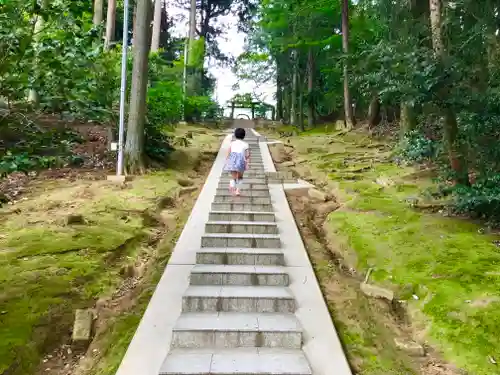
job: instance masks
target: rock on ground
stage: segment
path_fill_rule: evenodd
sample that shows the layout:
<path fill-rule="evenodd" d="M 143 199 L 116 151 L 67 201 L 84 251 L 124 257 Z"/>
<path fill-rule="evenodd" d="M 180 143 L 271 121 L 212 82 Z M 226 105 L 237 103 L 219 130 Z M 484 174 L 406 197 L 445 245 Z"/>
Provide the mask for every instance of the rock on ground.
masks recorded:
<path fill-rule="evenodd" d="M 394 299 L 394 292 L 391 290 L 374 285 L 366 283 L 362 282 L 364 283 L 361 283 L 361 291 L 366 295 L 370 297 L 380 298 L 385 299 L 389 301 L 393 301 Z"/>
<path fill-rule="evenodd" d="M 72 335 L 72 340 L 73 344 L 80 346 L 84 346 L 88 345 L 90 341 L 92 336 L 93 316 L 91 310 L 87 309 L 77 309 L 75 312 L 75 318 Z"/>
<path fill-rule="evenodd" d="M 422 345 L 419 344 L 413 341 L 408 341 L 397 338 L 395 338 L 394 341 L 395 344 L 398 349 L 403 351 L 412 356 L 420 357 L 425 356 L 425 350 Z"/>
<path fill-rule="evenodd" d="M 327 196 L 326 194 L 316 189 L 311 188 L 308 192 L 308 195 L 311 199 L 323 202 L 326 202 L 328 197 Z"/>

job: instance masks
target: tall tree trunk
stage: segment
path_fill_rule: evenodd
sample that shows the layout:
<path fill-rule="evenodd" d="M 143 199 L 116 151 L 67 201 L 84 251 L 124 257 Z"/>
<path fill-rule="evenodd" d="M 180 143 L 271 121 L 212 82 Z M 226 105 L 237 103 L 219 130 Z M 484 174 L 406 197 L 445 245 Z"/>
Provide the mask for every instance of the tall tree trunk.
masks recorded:
<path fill-rule="evenodd" d="M 137 14 L 137 2 L 133 8 L 132 27 L 132 39 L 131 43 L 134 48 L 135 44 L 136 30 Z"/>
<path fill-rule="evenodd" d="M 196 33 L 196 0 L 191 0 L 190 3 L 190 7 L 189 28 L 189 39 L 190 41 L 195 39 Z"/>
<path fill-rule="evenodd" d="M 105 42 L 104 46 L 106 50 L 109 50 L 113 41 L 115 40 L 115 35 L 116 13 L 116 4 L 117 6 L 116 0 L 108 0 L 107 9 L 106 25 Z M 111 149 L 111 143 L 114 141 L 116 128 L 113 125 L 108 127 L 107 137 L 108 149 Z"/>
<path fill-rule="evenodd" d="M 283 122 L 287 124 L 290 123 L 290 96 L 291 98 L 290 92 L 291 92 L 289 88 L 290 88 L 289 84 L 284 85 L 283 95 L 282 93 L 283 97 L 282 103 L 283 101 Z"/>
<path fill-rule="evenodd" d="M 94 0 L 93 20 L 93 24 L 96 25 L 98 25 L 102 23 L 103 21 L 103 11 L 104 7 L 103 0 Z"/>
<path fill-rule="evenodd" d="M 283 97 L 282 72 L 280 71 L 280 67 L 278 64 L 277 68 L 276 89 L 276 120 L 279 121 L 283 120 Z"/>
<path fill-rule="evenodd" d="M 307 96 L 308 100 L 307 104 L 308 106 L 308 110 L 307 114 L 309 127 L 313 127 L 315 124 L 315 98 L 313 97 L 314 89 L 314 78 L 315 64 L 313 51 L 312 47 L 309 47 L 308 56 L 308 69 Z"/>
<path fill-rule="evenodd" d="M 108 0 L 107 14 L 106 23 L 105 48 L 110 50 L 111 43 L 114 41 L 115 37 L 116 12 L 116 0 Z"/>
<path fill-rule="evenodd" d="M 410 103 L 402 102 L 400 109 L 400 135 L 402 139 L 405 135 L 416 128 L 416 117 L 414 111 L 414 107 Z"/>
<path fill-rule="evenodd" d="M 304 119 L 303 112 L 303 94 L 304 90 L 303 89 L 303 85 L 301 84 L 299 89 L 298 96 L 298 124 L 301 129 L 301 131 L 305 131 Z M 299 79 L 300 83 L 301 82 L 303 81 Z"/>
<path fill-rule="evenodd" d="M 193 57 L 193 53 L 195 48 L 196 38 L 196 0 L 191 0 L 190 3 L 189 29 L 188 40 L 188 58 L 187 62 L 188 66 L 187 77 L 187 92 L 188 96 L 192 96 L 196 95 L 198 85 L 197 78 L 197 73 L 196 69 L 193 65 L 194 61 Z"/>
<path fill-rule="evenodd" d="M 154 14 L 153 23 L 152 35 L 151 44 L 151 51 L 156 52 L 159 50 L 160 44 L 161 22 L 162 18 L 163 0 L 155 0 Z"/>
<path fill-rule="evenodd" d="M 348 130 L 350 130 L 355 126 L 355 121 L 353 111 L 352 102 L 350 94 L 349 83 L 349 72 L 348 59 L 347 61 L 349 50 L 349 0 L 342 0 L 342 40 L 343 50 L 345 57 L 343 70 L 344 78 L 344 101 L 345 123 Z"/>
<path fill-rule="evenodd" d="M 130 174 L 144 173 L 144 161 L 143 157 L 144 145 L 144 128 L 146 112 L 146 101 L 148 78 L 147 74 L 148 68 L 148 60 L 149 44 L 151 35 L 150 31 L 151 11 L 150 0 L 137 0 L 137 13 L 134 39 L 133 58 L 133 65 L 128 123 L 126 140 L 124 154 L 126 171 Z"/>
<path fill-rule="evenodd" d="M 379 97 L 377 93 L 373 93 L 372 95 L 372 99 L 371 99 L 368 111 L 368 119 L 369 127 L 370 129 L 378 125 L 380 121 L 380 102 Z"/>
<path fill-rule="evenodd" d="M 44 19 L 42 15 L 38 14 L 36 17 L 34 29 L 33 34 L 33 38 L 35 57 L 35 65 L 34 63 L 35 76 L 38 76 L 38 70 L 37 66 L 38 64 L 39 44 L 42 33 L 44 26 Z M 39 105 L 40 99 L 38 94 L 36 90 L 32 88 L 29 90 L 28 97 L 28 101 L 35 107 Z M 46 9 L 49 4 L 49 0 L 42 0 L 41 5 L 41 10 Z"/>
<path fill-rule="evenodd" d="M 290 99 L 290 124 L 292 125 L 296 125 L 297 123 L 297 110 L 296 106 L 297 102 L 297 89 L 298 83 L 297 70 L 295 62 L 294 63 L 293 67 L 292 80 L 292 87 Z"/>
<path fill-rule="evenodd" d="M 444 120 L 443 137 L 449 160 L 450 168 L 454 171 L 457 183 L 468 184 L 468 176 L 465 158 L 465 154 L 458 144 L 458 126 L 455 113 L 448 103 L 441 108 Z M 442 0 L 429 0 L 432 38 L 433 49 L 436 59 L 440 61 L 443 65 L 447 64 L 447 53 L 442 33 Z M 437 93 L 441 103 L 445 103 L 449 95 L 446 86 Z"/>

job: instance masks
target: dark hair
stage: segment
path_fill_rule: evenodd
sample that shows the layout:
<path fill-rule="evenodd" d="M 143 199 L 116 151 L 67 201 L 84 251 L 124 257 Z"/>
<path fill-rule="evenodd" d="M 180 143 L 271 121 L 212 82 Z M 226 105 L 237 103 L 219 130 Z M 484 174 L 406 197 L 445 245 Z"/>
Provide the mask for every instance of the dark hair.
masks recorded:
<path fill-rule="evenodd" d="M 239 140 L 243 140 L 245 137 L 246 133 L 244 129 L 242 128 L 236 128 L 234 132 L 235 138 Z"/>

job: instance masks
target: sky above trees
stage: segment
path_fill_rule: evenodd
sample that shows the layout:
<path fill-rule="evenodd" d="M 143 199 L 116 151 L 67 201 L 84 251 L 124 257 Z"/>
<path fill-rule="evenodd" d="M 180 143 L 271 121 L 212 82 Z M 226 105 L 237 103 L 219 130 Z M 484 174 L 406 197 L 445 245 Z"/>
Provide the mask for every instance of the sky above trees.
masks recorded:
<path fill-rule="evenodd" d="M 223 104 L 230 99 L 236 94 L 253 93 L 262 100 L 270 104 L 274 105 L 276 101 L 274 95 L 276 88 L 274 84 L 266 84 L 258 85 L 254 82 L 249 80 L 239 80 L 229 67 L 223 67 L 212 59 L 207 58 L 205 64 L 217 80 L 217 83 L 214 95 L 218 102 Z M 226 36 L 217 38 L 221 51 L 231 56 L 236 58 L 244 51 L 244 47 L 246 35 L 236 29 L 237 18 L 232 15 L 219 17 L 218 23 L 228 25 Z M 182 36 L 187 34 L 188 30 L 187 20 L 189 12 L 169 2 L 168 7 L 168 11 L 171 17 L 175 19 L 173 31 L 174 35 Z M 233 88 L 238 82 L 239 88 L 235 91 Z"/>

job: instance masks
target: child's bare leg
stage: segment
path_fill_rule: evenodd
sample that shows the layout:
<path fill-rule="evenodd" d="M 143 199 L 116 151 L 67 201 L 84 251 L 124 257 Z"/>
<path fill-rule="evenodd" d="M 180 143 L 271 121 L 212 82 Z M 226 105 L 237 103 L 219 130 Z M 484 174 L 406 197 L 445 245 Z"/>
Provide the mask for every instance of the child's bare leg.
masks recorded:
<path fill-rule="evenodd" d="M 243 172 L 238 172 L 237 175 L 236 191 L 236 195 L 240 195 L 241 194 L 240 189 L 241 180 L 243 179 Z"/>
<path fill-rule="evenodd" d="M 238 178 L 238 172 L 236 171 L 232 171 L 231 174 L 232 179 L 230 181 L 229 185 L 229 189 L 231 193 L 235 193 L 233 192 L 235 191 Z"/>

